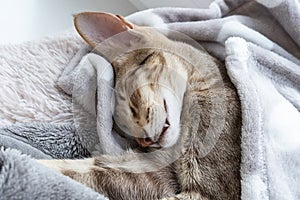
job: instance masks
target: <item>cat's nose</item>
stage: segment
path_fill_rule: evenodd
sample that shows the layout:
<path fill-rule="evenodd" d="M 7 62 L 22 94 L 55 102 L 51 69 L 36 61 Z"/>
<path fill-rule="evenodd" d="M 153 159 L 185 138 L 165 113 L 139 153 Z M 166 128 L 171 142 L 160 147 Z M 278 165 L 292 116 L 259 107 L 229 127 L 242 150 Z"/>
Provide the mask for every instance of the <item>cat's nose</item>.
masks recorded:
<path fill-rule="evenodd" d="M 148 138 L 137 138 L 137 141 L 142 148 L 144 148 L 148 147 L 153 144 L 155 143 L 151 138 L 147 137 Z"/>

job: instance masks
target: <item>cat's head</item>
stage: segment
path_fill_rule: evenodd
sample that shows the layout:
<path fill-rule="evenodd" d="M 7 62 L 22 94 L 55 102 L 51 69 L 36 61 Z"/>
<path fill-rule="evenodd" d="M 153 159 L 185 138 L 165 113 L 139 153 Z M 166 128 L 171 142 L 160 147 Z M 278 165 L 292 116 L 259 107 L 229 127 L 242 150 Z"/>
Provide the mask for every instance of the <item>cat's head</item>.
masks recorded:
<path fill-rule="evenodd" d="M 114 119 L 117 125 L 127 134 L 135 138 L 141 147 L 151 147 L 164 148 L 173 146 L 177 141 L 180 135 L 180 118 L 183 98 L 186 87 L 187 73 L 185 69 L 185 61 L 172 51 L 176 51 L 176 43 L 168 39 L 156 30 L 131 24 L 121 17 L 105 13 L 94 13 L 88 12 L 79 14 L 75 16 L 75 25 L 77 30 L 80 34 L 89 44 L 103 55 L 111 62 L 115 72 L 115 104 Z"/>

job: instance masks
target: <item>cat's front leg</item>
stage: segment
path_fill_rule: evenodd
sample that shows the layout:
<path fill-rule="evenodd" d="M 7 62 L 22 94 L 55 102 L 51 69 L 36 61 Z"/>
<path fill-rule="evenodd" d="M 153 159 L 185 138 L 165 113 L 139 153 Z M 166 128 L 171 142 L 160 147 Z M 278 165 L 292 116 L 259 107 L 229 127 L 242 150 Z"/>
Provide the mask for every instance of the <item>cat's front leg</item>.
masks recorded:
<path fill-rule="evenodd" d="M 140 173 L 128 172 L 118 169 L 107 167 L 102 167 L 99 163 L 102 157 L 96 159 L 92 158 L 80 160 L 38 160 L 39 163 L 49 168 L 57 171 L 79 182 L 112 199 L 117 199 L 119 200 L 124 199 L 128 200 L 145 199 L 153 200 L 168 196 L 174 196 L 178 188 L 174 173 L 169 169 L 173 169 L 171 167 L 167 167 L 158 171 Z"/>
<path fill-rule="evenodd" d="M 88 158 L 86 159 L 78 159 L 73 160 L 69 159 L 59 160 L 35 160 L 39 163 L 53 170 L 57 171 L 61 173 L 68 170 L 71 171 L 75 171 L 79 172 L 84 173 L 88 172 L 93 167 L 95 160 L 94 158 Z"/>
<path fill-rule="evenodd" d="M 58 172 L 71 178 L 91 188 L 100 193 L 105 194 L 104 190 L 103 189 L 100 184 L 96 184 L 98 183 L 97 179 L 99 179 L 95 173 L 95 171 L 100 172 L 106 171 L 104 170 L 106 169 L 96 166 L 95 163 L 95 159 L 93 158 L 88 158 L 86 159 L 78 159 L 70 160 L 72 159 L 58 160 L 35 160 L 39 163 L 47 167 L 48 168 Z"/>

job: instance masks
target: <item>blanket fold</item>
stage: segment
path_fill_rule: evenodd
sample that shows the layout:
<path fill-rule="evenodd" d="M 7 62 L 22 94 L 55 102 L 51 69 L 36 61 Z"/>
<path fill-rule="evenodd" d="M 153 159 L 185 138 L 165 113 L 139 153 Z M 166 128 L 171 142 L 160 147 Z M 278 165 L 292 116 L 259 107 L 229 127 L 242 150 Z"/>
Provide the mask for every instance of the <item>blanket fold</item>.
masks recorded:
<path fill-rule="evenodd" d="M 113 84 L 114 76 L 112 66 L 103 57 L 91 52 L 83 56 L 82 51 L 79 51 L 66 68 L 58 81 L 58 85 L 67 93 L 72 95 L 73 109 L 73 116 L 76 133 L 79 136 L 82 143 L 93 155 L 112 154 L 117 155 L 123 153 L 128 146 L 126 141 L 113 130 L 113 119 L 112 121 L 114 99 L 113 95 L 114 93 Z M 77 58 L 81 58 L 80 62 Z"/>

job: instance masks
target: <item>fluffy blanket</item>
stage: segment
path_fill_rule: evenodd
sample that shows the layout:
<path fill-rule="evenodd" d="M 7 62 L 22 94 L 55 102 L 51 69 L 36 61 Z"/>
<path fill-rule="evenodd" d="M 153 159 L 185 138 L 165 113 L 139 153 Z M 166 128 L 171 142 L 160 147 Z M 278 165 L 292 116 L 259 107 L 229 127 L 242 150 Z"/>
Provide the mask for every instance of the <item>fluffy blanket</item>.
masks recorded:
<path fill-rule="evenodd" d="M 78 51 L 87 47 L 79 37 L 73 32 L 66 31 L 62 34 L 46 38 L 38 42 L 29 42 L 19 45 L 6 45 L 0 47 L 0 86 L 1 93 L 0 98 L 0 148 L 0 183 L 0 199 L 59 199 L 63 200 L 68 199 L 95 199 L 104 200 L 106 198 L 81 184 L 53 171 L 47 169 L 30 158 L 44 159 L 81 158 L 91 156 L 85 145 L 80 139 L 80 135 L 76 135 L 76 130 L 73 122 L 72 103 L 72 98 L 64 93 L 56 84 L 58 77 L 61 76 L 63 70 Z M 31 156 L 21 155 L 20 152 Z M 17 149 L 18 151 L 10 149 Z"/>
<path fill-rule="evenodd" d="M 300 9 L 298 0 L 240 0 L 217 0 L 207 9 L 160 8 L 138 12 L 126 18 L 134 23 L 179 31 L 196 40 L 212 54 L 225 62 L 228 73 L 238 92 L 241 100 L 243 121 L 242 134 L 242 162 L 241 167 L 242 199 L 300 199 L 300 171 L 300 97 L 299 89 L 300 75 L 300 41 L 299 37 Z M 111 72 L 107 71 L 107 76 L 98 76 L 108 64 L 99 56 L 93 59 L 94 63 L 89 59 L 93 54 L 86 55 L 88 51 L 80 39 L 73 34 L 49 38 L 39 43 L 30 43 L 14 46 L 0 47 L 1 84 L 0 107 L 0 126 L 5 126 L 0 133 L 1 145 L 15 148 L 39 158 L 44 157 L 63 158 L 57 155 L 61 148 L 64 152 L 71 143 L 74 148 L 65 156 L 74 157 L 86 156 L 90 153 L 106 152 L 107 148 L 101 142 L 101 138 L 113 128 L 109 117 L 110 105 L 106 106 L 110 97 Z M 84 190 L 85 199 L 92 199 L 90 195 L 95 195 L 92 191 L 88 191 L 84 186 L 72 186 L 75 182 L 57 174 L 51 174 L 26 157 L 10 150 L 1 150 L 0 155 L 0 196 L 9 199 L 29 199 L 49 196 L 77 198 L 75 190 Z M 91 78 L 89 84 L 85 83 L 84 87 L 91 89 L 89 95 L 93 98 L 80 98 L 86 95 L 85 90 L 80 90 L 74 95 L 74 88 L 80 89 L 80 75 Z M 45 176 L 49 187 L 45 190 L 40 188 L 44 183 Z M 97 86 L 104 88 L 105 94 L 98 94 Z M 16 125 L 11 125 L 18 122 L 44 122 Z M 56 180 L 61 180 L 64 184 L 63 190 L 56 189 L 61 184 Z M 94 118 L 90 124 L 83 124 L 90 116 Z M 80 112 L 81 108 L 84 112 L 84 117 L 73 115 Z M 42 138 L 52 142 L 57 137 L 60 142 L 47 143 Z M 59 81 L 60 89 L 54 84 L 61 74 Z M 25 193 L 17 193 L 21 188 L 26 188 Z M 118 141 L 118 137 L 110 137 L 112 142 Z M 95 103 L 95 94 L 101 102 Z M 59 134 L 55 130 L 66 129 Z M 34 170 L 22 167 L 30 165 Z M 89 108 L 85 105 L 97 105 Z M 79 49 L 84 49 L 74 56 Z M 91 134 L 85 135 L 85 130 Z M 57 122 L 65 124 L 52 124 Z M 28 133 L 27 128 L 31 129 Z"/>
<path fill-rule="evenodd" d="M 37 199 L 49 199 L 70 200 L 72 199 L 105 200 L 105 197 L 86 187 L 81 184 L 66 177 L 64 177 L 60 174 L 53 171 L 50 171 L 46 168 L 38 164 L 27 156 L 25 155 L 21 155 L 19 151 L 13 150 L 7 150 L 5 151 L 1 151 L 0 156 L 0 198 L 4 200 Z"/>

